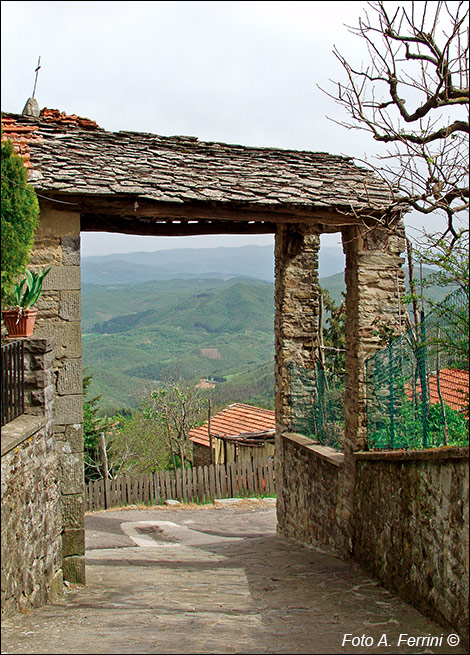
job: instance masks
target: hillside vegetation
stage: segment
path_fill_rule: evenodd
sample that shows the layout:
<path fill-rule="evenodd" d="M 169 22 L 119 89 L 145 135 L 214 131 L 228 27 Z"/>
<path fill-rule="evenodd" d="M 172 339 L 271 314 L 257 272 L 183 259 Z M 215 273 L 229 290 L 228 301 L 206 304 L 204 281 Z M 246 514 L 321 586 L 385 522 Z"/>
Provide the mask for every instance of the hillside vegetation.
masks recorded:
<path fill-rule="evenodd" d="M 228 281 L 214 280 L 201 280 L 150 282 L 139 285 L 83 286 L 83 348 L 84 364 L 93 377 L 90 393 L 103 393 L 102 405 L 107 409 L 125 406 L 135 407 L 146 387 L 170 378 L 182 378 L 196 381 L 207 378 L 218 380 L 213 396 L 233 401 L 253 399 L 272 406 L 274 340 L 273 329 L 274 302 L 272 284 L 259 281 L 247 282 L 233 279 Z"/>
<path fill-rule="evenodd" d="M 249 402 L 272 408 L 274 401 L 274 286 L 268 281 L 250 278 L 224 277 L 231 268 L 227 263 L 224 275 L 216 278 L 155 280 L 132 284 L 83 284 L 82 301 L 83 356 L 85 366 L 93 378 L 89 394 L 102 394 L 101 405 L 105 413 L 113 413 L 117 408 L 136 408 L 147 390 L 169 379 L 185 379 L 196 383 L 203 379 L 212 381 L 215 385 L 212 395 L 216 406 L 238 401 Z M 321 284 L 338 304 L 341 300 L 344 289 L 344 274 L 340 273 L 321 279 Z M 428 291 L 433 300 L 441 300 L 450 290 L 436 287 Z M 217 262 L 209 261 L 206 267 L 215 268 Z M 105 258 L 108 267 L 112 261 Z M 135 253 L 129 253 L 130 261 Z"/>

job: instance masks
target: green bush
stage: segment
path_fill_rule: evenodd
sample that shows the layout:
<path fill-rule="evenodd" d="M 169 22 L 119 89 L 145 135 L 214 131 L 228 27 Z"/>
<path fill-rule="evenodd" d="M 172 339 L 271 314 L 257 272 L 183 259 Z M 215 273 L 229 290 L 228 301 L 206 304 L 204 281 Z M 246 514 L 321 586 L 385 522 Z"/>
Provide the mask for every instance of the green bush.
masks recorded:
<path fill-rule="evenodd" d="M 426 418 L 426 439 L 424 439 L 424 427 L 421 413 L 422 409 L 420 405 L 416 407 L 407 397 L 401 399 L 401 403 L 396 402 L 396 412 L 394 416 L 394 436 L 393 449 L 423 449 L 425 441 L 427 448 L 435 448 L 445 445 L 445 435 L 443 411 L 439 402 L 429 406 Z M 469 427 L 468 418 L 461 412 L 453 409 L 444 403 L 447 427 L 447 446 L 467 446 L 469 441 Z M 374 428 L 368 438 L 370 449 L 391 449 L 391 423 L 389 414 L 384 411 L 381 422 L 376 421 Z"/>
<path fill-rule="evenodd" d="M 39 221 L 39 204 L 33 187 L 27 184 L 27 171 L 21 158 L 16 154 L 11 141 L 6 141 L 1 144 L 1 237 L 2 241 L 1 258 L 1 284 L 2 288 L 1 297 L 2 306 L 9 304 L 13 301 L 13 288 L 19 276 L 25 272 L 34 240 L 34 234 Z"/>

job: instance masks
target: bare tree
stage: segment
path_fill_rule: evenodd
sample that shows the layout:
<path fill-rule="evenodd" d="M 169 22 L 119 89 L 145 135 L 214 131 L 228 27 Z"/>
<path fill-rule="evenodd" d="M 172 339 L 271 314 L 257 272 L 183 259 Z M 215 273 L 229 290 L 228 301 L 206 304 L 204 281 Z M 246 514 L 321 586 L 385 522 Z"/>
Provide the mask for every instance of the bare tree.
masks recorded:
<path fill-rule="evenodd" d="M 146 403 L 145 416 L 153 420 L 163 442 L 170 451 L 173 461 L 173 467 L 177 469 L 178 463 L 184 468 L 187 462 L 192 462 L 192 444 L 189 440 L 189 431 L 200 423 L 204 419 L 207 412 L 207 406 L 208 398 L 198 389 L 180 380 L 167 383 L 164 387 L 159 387 L 152 392 Z"/>
<path fill-rule="evenodd" d="M 390 13 L 383 2 L 369 2 L 364 17 L 360 18 L 358 27 L 348 28 L 366 43 L 369 55 L 367 64 L 356 69 L 335 47 L 334 53 L 346 71 L 346 83 L 336 83 L 336 92 L 327 94 L 348 111 L 350 120 L 336 122 L 349 129 L 365 130 L 377 141 L 388 145 L 386 153 L 379 156 L 380 164 L 373 167 L 389 184 L 393 194 L 393 203 L 397 209 L 412 208 L 425 214 L 440 212 L 446 216 L 446 228 L 442 236 L 449 237 L 452 245 L 466 230 L 458 226 L 456 215 L 469 209 L 468 166 L 469 41 L 468 8 L 467 2 L 410 2 Z"/>

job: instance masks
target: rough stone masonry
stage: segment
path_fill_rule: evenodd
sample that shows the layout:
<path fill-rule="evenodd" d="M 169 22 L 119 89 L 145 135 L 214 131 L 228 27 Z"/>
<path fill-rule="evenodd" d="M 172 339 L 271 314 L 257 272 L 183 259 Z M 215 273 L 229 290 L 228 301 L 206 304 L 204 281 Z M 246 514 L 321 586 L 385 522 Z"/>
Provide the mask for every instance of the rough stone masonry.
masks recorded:
<path fill-rule="evenodd" d="M 61 496 L 63 575 L 69 582 L 85 582 L 84 545 L 84 490 L 82 381 L 80 244 L 80 214 L 41 208 L 41 221 L 35 236 L 35 244 L 31 259 L 31 268 L 52 266 L 43 283 L 44 292 L 38 303 L 38 316 L 34 333 L 35 337 L 53 338 L 55 342 L 53 367 L 55 384 L 55 432 L 59 445 L 60 492 Z"/>
<path fill-rule="evenodd" d="M 2 428 L 1 474 L 2 478 L 1 528 L 2 546 L 2 578 L 1 591 L 2 611 L 8 614 L 19 609 L 26 610 L 54 601 L 62 590 L 62 530 L 61 501 L 59 489 L 59 445 L 56 441 L 53 428 L 53 413 L 54 393 L 52 367 L 54 343 L 50 340 L 25 340 L 25 414 L 15 419 Z"/>

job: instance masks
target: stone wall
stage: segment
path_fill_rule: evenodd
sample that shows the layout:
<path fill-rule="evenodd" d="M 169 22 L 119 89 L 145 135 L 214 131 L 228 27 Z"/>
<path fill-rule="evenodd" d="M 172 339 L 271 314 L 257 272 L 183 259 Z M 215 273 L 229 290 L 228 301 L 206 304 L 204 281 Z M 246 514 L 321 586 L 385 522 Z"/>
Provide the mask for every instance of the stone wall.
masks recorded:
<path fill-rule="evenodd" d="M 51 266 L 51 270 L 44 280 L 44 293 L 38 303 L 38 314 L 34 333 L 35 337 L 53 338 L 56 344 L 53 356 L 55 409 L 55 432 L 60 448 L 60 458 L 63 528 L 63 571 L 65 579 L 77 583 L 85 583 L 84 540 L 84 495 L 82 379 L 80 244 L 80 214 L 52 206 L 45 201 L 41 201 L 40 223 L 35 235 L 35 243 L 31 258 L 31 268 Z"/>
<path fill-rule="evenodd" d="M 278 514 L 278 531 L 286 537 L 292 538 L 305 544 L 325 546 L 341 553 L 346 549 L 346 536 L 342 533 L 337 514 L 342 469 L 344 464 L 344 455 L 298 434 L 283 433 L 283 448 L 284 458 L 281 483 L 284 496 L 284 510 Z"/>
<path fill-rule="evenodd" d="M 53 405 L 54 395 L 52 370 L 53 344 L 50 340 L 25 340 L 25 413 L 2 428 L 1 455 L 2 483 L 1 501 L 2 523 L 1 527 L 2 549 L 2 610 L 8 613 L 53 602 L 62 589 L 62 523 L 57 444 L 53 432 Z"/>
<path fill-rule="evenodd" d="M 468 448 L 448 448 L 423 451 L 359 452 L 354 455 L 356 462 L 352 548 L 350 548 L 350 532 L 343 530 L 340 518 L 345 475 L 345 455 L 297 434 L 283 433 L 284 462 L 281 470 L 284 504 L 282 512 L 278 512 L 278 530 L 283 535 L 305 544 L 327 548 L 343 555 L 351 554 L 364 570 L 426 615 L 445 626 L 458 631 L 464 639 L 468 634 L 469 553 L 469 489 Z"/>
<path fill-rule="evenodd" d="M 468 448 L 448 448 L 427 451 L 376 453 L 356 453 L 355 533 L 354 556 L 364 569 L 421 611 L 442 624 L 458 630 L 462 636 L 468 634 L 469 562 Z"/>

